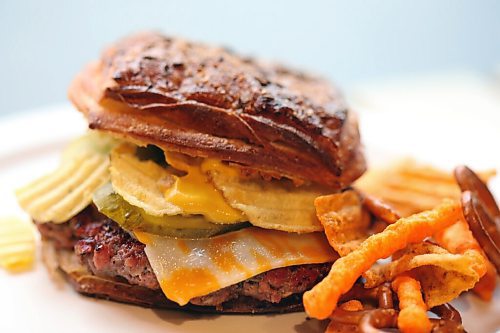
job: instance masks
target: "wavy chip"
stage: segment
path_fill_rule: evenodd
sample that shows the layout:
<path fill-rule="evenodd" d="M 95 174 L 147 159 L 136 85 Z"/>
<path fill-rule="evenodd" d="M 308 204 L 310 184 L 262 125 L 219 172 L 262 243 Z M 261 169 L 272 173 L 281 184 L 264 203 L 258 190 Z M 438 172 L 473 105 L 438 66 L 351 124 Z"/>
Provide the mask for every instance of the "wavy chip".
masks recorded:
<path fill-rule="evenodd" d="M 315 199 L 314 204 L 317 216 L 324 228 L 326 234 L 331 246 L 342 256 L 344 256 L 356 249 L 362 241 L 368 237 L 368 230 L 370 223 L 370 218 L 368 213 L 363 210 L 362 203 L 358 195 L 355 191 L 350 190 L 343 192 L 319 197 Z"/>
<path fill-rule="evenodd" d="M 391 281 L 397 276 L 410 271 L 417 277 L 421 284 L 426 305 L 430 308 L 446 303 L 455 298 L 463 292 L 472 288 L 484 274 L 486 269 L 485 261 L 483 257 L 478 251 L 472 250 L 467 250 L 462 254 L 452 254 L 440 247 L 429 243 L 419 243 L 410 245 L 394 255 L 393 261 L 387 264 L 375 267 L 365 272 L 364 276 L 366 280 L 365 287 L 370 288 L 381 284 L 387 281 Z"/>
<path fill-rule="evenodd" d="M 460 190 L 451 173 L 426 165 L 418 163 L 412 159 L 405 159 L 396 162 L 393 164 L 383 168 L 375 168 L 368 171 L 359 179 L 355 182 L 354 186 L 360 190 L 381 199 L 389 204 L 404 216 L 408 216 L 412 214 L 431 209 L 439 204 L 445 198 L 459 200 L 460 196 Z M 486 181 L 496 175 L 496 170 L 488 170 L 479 174 L 481 178 Z"/>
<path fill-rule="evenodd" d="M 35 257 L 35 235 L 33 225 L 27 221 L 14 217 L 0 218 L 0 266 L 11 272 L 16 272 L 28 269 L 32 267 Z"/>
<path fill-rule="evenodd" d="M 62 157 L 63 160 L 71 160 L 78 156 L 85 155 L 95 155 L 108 156 L 110 152 L 120 141 L 120 140 L 108 134 L 97 131 L 88 131 L 86 134 L 72 141 L 68 146 L 63 152 Z"/>
<path fill-rule="evenodd" d="M 172 173 L 167 169 L 163 168 L 151 160 L 140 160 L 135 155 L 135 145 L 124 143 L 112 150 L 111 155 L 111 162 L 110 169 L 112 186 L 116 192 L 132 205 L 143 209 L 146 213 L 154 216 L 175 215 L 182 213 L 182 210 L 165 199 L 165 190 L 174 184 L 175 179 Z"/>
<path fill-rule="evenodd" d="M 215 186 L 212 190 L 222 192 L 216 211 L 226 212 L 230 209 L 238 213 L 237 218 L 213 219 L 208 220 L 218 223 L 232 223 L 247 219 L 251 224 L 264 228 L 301 233 L 321 231 L 322 227 L 316 216 L 313 203 L 316 197 L 325 194 L 329 190 L 310 187 L 295 187 L 291 182 L 275 181 L 269 182 L 245 179 L 236 168 L 230 167 L 216 160 L 209 159 L 200 161 L 183 160 L 183 156 L 179 154 L 167 155 L 167 161 L 176 168 L 163 168 L 151 161 L 142 161 L 135 156 L 135 145 L 123 144 L 114 149 L 111 154 L 111 180 L 114 190 L 132 205 L 142 208 L 146 213 L 156 216 L 184 214 L 193 214 L 187 208 L 175 202 L 170 192 L 167 196 L 168 190 L 174 186 L 180 186 L 179 180 L 183 180 L 184 188 L 187 192 L 175 193 L 182 203 L 186 201 L 185 197 L 190 195 L 189 191 L 197 184 L 202 186 L 200 178 L 207 176 L 206 180 L 211 186 Z M 199 170 L 193 178 L 194 184 L 187 184 L 190 173 Z M 204 200 L 197 203 L 202 208 L 209 207 Z M 187 176 L 177 176 L 179 170 L 187 172 Z M 209 193 L 211 188 L 207 188 L 203 193 Z M 200 210 L 195 213 L 206 215 Z M 214 209 L 215 201 L 210 208 Z"/>
<path fill-rule="evenodd" d="M 239 176 L 239 172 L 235 172 L 235 169 L 213 160 L 207 160 L 202 164 L 202 169 L 209 173 L 212 181 L 222 193 L 231 206 L 243 212 L 251 224 L 262 228 L 280 230 L 290 232 L 304 233 L 324 230 L 316 216 L 314 205 L 315 198 L 329 192 L 329 190 L 312 187 L 296 187 L 291 183 L 276 180 L 270 181 L 247 180 Z"/>
<path fill-rule="evenodd" d="M 116 144 L 117 140 L 99 133 L 90 132 L 72 142 L 65 150 L 59 166 L 55 171 L 38 179 L 16 191 L 16 196 L 21 207 L 35 220 L 40 223 L 49 222 L 60 223 L 65 222 L 85 208 L 92 200 L 92 196 L 95 190 L 109 181 L 109 161 L 108 154 L 110 149 Z"/>

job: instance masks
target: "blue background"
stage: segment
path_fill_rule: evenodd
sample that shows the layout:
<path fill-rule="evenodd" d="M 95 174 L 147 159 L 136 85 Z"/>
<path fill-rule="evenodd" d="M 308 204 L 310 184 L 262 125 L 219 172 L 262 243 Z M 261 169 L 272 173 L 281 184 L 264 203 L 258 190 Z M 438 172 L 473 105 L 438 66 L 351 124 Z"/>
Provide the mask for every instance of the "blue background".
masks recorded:
<path fill-rule="evenodd" d="M 319 72 L 347 88 L 361 81 L 425 73 L 462 69 L 491 73 L 500 62 L 500 1 L 430 0 L 408 1 L 397 0 L 301 1 L 141 1 L 111 0 L 75 1 L 35 0 L 17 1 L 1 0 L 0 5 L 0 114 L 48 104 L 66 101 L 66 89 L 71 79 L 86 62 L 97 57 L 105 45 L 130 32 L 153 29 L 198 40 L 226 45 L 246 54 L 257 55 Z"/>

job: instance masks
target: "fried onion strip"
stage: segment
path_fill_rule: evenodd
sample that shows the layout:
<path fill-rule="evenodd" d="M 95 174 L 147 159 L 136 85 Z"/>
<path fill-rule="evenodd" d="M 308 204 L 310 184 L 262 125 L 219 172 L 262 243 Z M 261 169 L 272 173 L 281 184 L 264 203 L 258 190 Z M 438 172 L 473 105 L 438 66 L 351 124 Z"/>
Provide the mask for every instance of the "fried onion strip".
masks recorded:
<path fill-rule="evenodd" d="M 401 219 L 389 226 L 382 232 L 371 236 L 367 239 L 354 251 L 336 261 L 326 278 L 309 291 L 304 294 L 303 301 L 306 312 L 311 317 L 319 319 L 326 319 L 336 307 L 339 297 L 353 286 L 358 277 L 372 266 L 377 260 L 388 257 L 408 244 L 420 242 L 438 231 L 451 225 L 460 217 L 460 206 L 452 200 L 444 200 L 442 204 L 432 210 L 426 211 Z"/>
<path fill-rule="evenodd" d="M 492 263 L 488 260 L 486 260 L 486 272 L 480 280 L 476 284 L 473 289 L 473 292 L 477 294 L 480 298 L 486 301 L 492 301 L 494 291 L 496 287 L 497 272 L 495 268 Z"/>
<path fill-rule="evenodd" d="M 451 226 L 435 234 L 434 238 L 439 245 L 446 249 L 451 253 L 458 254 L 462 254 L 469 250 L 476 250 L 482 254 L 486 261 L 486 272 L 479 282 L 474 286 L 473 291 L 481 298 L 487 301 L 491 300 L 496 284 L 496 276 L 497 274 L 495 268 L 487 258 L 469 228 L 468 224 L 462 217 L 460 220 Z"/>

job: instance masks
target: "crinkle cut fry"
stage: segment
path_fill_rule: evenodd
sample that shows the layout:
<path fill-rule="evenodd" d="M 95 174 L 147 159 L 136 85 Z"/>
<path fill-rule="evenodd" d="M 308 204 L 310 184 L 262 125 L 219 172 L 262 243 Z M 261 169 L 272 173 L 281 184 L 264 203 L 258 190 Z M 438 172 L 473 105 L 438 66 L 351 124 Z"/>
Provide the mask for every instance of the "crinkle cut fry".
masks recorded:
<path fill-rule="evenodd" d="M 423 300 L 420 283 L 412 277 L 406 274 L 397 277 L 392 283 L 392 287 L 396 292 L 398 296 L 400 310 L 397 322 L 399 330 L 404 333 L 427 333 L 431 331 L 431 323 L 427 315 L 427 308 Z"/>
<path fill-rule="evenodd" d="M 495 268 L 485 255 L 480 246 L 472 234 L 467 223 L 462 216 L 461 219 L 449 227 L 435 234 L 434 237 L 438 244 L 452 253 L 462 254 L 467 250 L 476 250 L 485 258 L 486 264 L 486 272 L 479 282 L 474 286 L 473 291 L 482 299 L 487 301 L 491 300 L 496 284 L 496 278 L 497 274 Z"/>
<path fill-rule="evenodd" d="M 408 243 L 417 243 L 434 234 L 438 231 L 451 225 L 460 217 L 461 211 L 459 204 L 451 200 L 444 200 L 442 204 L 432 210 L 426 211 L 401 219 L 389 226 L 382 232 L 371 236 L 362 243 L 358 249 L 335 261 L 327 277 L 312 289 L 304 294 L 303 301 L 306 312 L 311 318 L 326 319 L 336 307 L 339 297 L 353 286 L 358 277 L 372 266 L 377 260 L 388 257 L 398 250 L 403 249 Z"/>
<path fill-rule="evenodd" d="M 436 168 L 418 163 L 416 161 L 407 159 L 397 162 L 390 166 L 384 168 L 368 170 L 353 186 L 365 193 L 372 195 L 385 201 L 405 216 L 426 210 L 431 209 L 440 203 L 443 198 L 459 199 L 460 191 L 452 175 L 448 172 L 443 171 Z M 497 174 L 493 168 L 480 173 L 480 178 L 485 182 Z"/>

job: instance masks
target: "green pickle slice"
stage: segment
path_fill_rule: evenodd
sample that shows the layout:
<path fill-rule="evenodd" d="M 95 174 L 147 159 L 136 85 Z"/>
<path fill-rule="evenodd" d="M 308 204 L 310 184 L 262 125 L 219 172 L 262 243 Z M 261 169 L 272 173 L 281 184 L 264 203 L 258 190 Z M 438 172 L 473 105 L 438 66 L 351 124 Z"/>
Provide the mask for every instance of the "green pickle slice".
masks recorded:
<path fill-rule="evenodd" d="M 188 216 L 178 215 L 153 216 L 146 213 L 143 209 L 134 206 L 129 203 L 122 197 L 114 191 L 110 182 L 97 190 L 94 194 L 93 199 L 94 203 L 100 212 L 116 222 L 124 229 L 130 231 L 140 231 L 163 236 L 179 238 L 192 239 L 207 238 L 250 226 L 248 222 L 233 224 L 216 224 L 209 222 L 201 215 L 192 215 Z"/>

